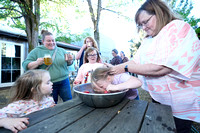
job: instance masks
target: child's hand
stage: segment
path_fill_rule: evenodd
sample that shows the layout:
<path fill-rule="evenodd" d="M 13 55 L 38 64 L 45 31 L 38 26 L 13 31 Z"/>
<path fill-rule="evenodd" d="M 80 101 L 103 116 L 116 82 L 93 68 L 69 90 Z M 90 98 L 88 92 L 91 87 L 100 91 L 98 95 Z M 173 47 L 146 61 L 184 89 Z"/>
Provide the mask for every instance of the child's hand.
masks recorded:
<path fill-rule="evenodd" d="M 109 67 L 113 67 L 113 65 L 108 63 L 104 63 L 103 62 L 104 66 Z"/>
<path fill-rule="evenodd" d="M 99 93 L 104 93 L 105 91 L 105 89 L 101 88 L 100 87 L 96 85 L 96 86 L 93 87 L 94 92 Z"/>
<path fill-rule="evenodd" d="M 57 105 L 55 103 L 50 106 L 51 107 L 53 107 Z"/>
<path fill-rule="evenodd" d="M 94 89 L 94 92 L 99 93 L 105 93 L 105 90 L 101 89 L 96 89 L 98 88 Z"/>
<path fill-rule="evenodd" d="M 28 126 L 29 122 L 28 119 L 30 118 L 2 118 L 0 121 L 2 121 L 1 126 L 12 131 L 12 132 L 17 133 L 17 132 L 27 128 L 26 123 Z"/>
<path fill-rule="evenodd" d="M 109 93 L 109 91 L 113 92 L 111 91 L 117 91 L 118 89 L 116 85 L 110 84 L 109 84 L 106 89 Z"/>
<path fill-rule="evenodd" d="M 92 82 L 92 90 L 93 88 L 94 92 L 99 93 L 104 93 L 106 90 L 100 87 L 94 82 Z"/>
<path fill-rule="evenodd" d="M 87 48 L 87 44 L 83 44 L 82 48 L 85 49 Z"/>
<path fill-rule="evenodd" d="M 74 81 L 73 83 L 74 87 L 76 85 L 78 85 L 82 83 L 79 81 Z"/>

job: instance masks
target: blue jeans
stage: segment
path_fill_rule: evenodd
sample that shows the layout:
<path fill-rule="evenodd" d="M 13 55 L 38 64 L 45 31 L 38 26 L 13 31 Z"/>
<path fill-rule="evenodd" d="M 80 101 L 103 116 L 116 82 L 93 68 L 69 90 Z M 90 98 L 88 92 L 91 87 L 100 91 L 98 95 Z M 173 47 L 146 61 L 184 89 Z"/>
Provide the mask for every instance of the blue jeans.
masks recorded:
<path fill-rule="evenodd" d="M 64 103 L 66 101 L 72 99 L 72 97 L 70 85 L 69 78 L 66 79 L 58 82 L 53 83 L 53 98 L 56 104 L 57 104 L 58 100 L 58 94 L 62 99 Z"/>
<path fill-rule="evenodd" d="M 139 93 L 136 98 L 133 100 L 139 100 Z"/>

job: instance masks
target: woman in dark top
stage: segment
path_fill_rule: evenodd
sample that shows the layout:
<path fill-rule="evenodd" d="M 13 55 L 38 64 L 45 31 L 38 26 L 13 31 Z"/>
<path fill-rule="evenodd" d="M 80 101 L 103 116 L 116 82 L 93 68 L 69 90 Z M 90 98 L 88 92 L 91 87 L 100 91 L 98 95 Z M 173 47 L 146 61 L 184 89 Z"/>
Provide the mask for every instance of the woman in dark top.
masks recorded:
<path fill-rule="evenodd" d="M 98 51 L 98 47 L 96 41 L 91 37 L 86 37 L 84 41 L 84 43 L 80 50 L 78 52 L 76 56 L 76 60 L 79 60 L 80 58 L 79 65 L 79 69 L 84 62 L 83 61 L 84 54 L 84 51 L 87 50 L 88 47 L 93 47 L 97 49 Z"/>
<path fill-rule="evenodd" d="M 130 60 L 125 56 L 125 55 L 123 51 L 122 52 L 121 50 L 120 55 L 122 59 L 123 64 L 124 63 Z"/>

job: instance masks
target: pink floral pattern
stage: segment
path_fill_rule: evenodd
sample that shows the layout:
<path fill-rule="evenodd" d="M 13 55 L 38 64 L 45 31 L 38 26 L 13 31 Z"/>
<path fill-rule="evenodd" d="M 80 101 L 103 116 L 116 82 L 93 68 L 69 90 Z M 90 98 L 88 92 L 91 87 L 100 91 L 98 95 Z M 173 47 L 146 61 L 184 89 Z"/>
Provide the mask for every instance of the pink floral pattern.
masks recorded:
<path fill-rule="evenodd" d="M 8 106 L 1 109 L 0 110 L 0 118 L 10 117 L 15 118 L 24 116 L 34 112 L 37 111 L 47 108 L 51 107 L 55 104 L 53 98 L 49 96 L 48 97 L 44 97 L 40 103 L 36 102 L 38 101 L 30 100 L 20 100 L 9 104 Z"/>

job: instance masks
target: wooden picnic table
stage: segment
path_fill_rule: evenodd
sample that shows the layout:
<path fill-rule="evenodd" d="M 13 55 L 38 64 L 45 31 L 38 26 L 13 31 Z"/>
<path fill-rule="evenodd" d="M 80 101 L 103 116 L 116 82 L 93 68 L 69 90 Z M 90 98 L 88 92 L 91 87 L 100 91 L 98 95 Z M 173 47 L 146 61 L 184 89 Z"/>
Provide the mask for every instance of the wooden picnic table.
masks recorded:
<path fill-rule="evenodd" d="M 176 132 L 175 124 L 173 118 L 171 108 L 170 106 L 162 105 L 155 103 L 151 103 L 146 101 L 138 100 L 129 100 L 125 99 L 120 103 L 112 107 L 106 108 L 93 108 L 86 105 L 78 98 L 76 98 L 69 101 L 59 104 L 54 107 L 35 112 L 31 114 L 27 115 L 30 123 L 27 129 L 20 132 L 23 133 L 56 133 L 54 132 L 63 133 L 94 133 L 98 132 L 103 133 L 136 133 L 140 132 L 141 133 L 169 133 Z M 9 131 L 3 128 L 0 128 L 0 133 L 7 133 L 11 131 Z"/>

